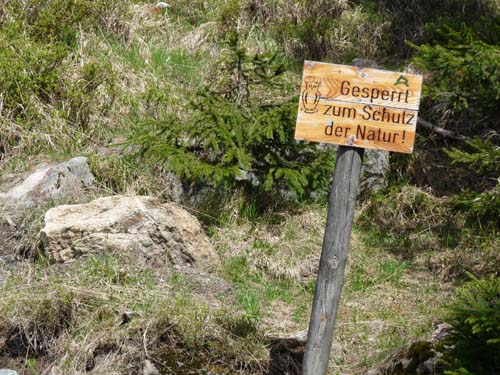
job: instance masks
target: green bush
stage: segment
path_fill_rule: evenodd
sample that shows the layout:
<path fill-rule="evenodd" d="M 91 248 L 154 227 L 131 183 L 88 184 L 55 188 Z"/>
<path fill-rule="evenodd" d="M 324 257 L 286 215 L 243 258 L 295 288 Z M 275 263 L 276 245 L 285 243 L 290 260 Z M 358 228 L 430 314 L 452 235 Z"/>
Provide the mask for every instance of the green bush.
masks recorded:
<path fill-rule="evenodd" d="M 471 281 L 457 291 L 455 303 L 449 308 L 449 315 L 447 320 L 453 327 L 452 335 L 443 344 L 451 348 L 440 361 L 445 368 L 444 375 L 490 375 L 500 373 L 500 278 L 491 277 L 487 279 Z"/>
<path fill-rule="evenodd" d="M 105 63 L 95 60 L 76 66 L 69 64 L 66 58 L 68 51 L 63 45 L 36 41 L 24 32 L 20 25 L 10 24 L 0 28 L 0 95 L 2 106 L 1 120 L 4 125 L 0 129 L 0 154 L 6 154 L 16 148 L 20 150 L 26 147 L 32 152 L 49 147 L 50 149 L 67 150 L 72 147 L 71 143 L 80 137 L 90 139 L 96 138 L 94 133 L 97 123 L 103 121 L 113 106 L 116 94 L 116 78 L 110 63 Z"/>
<path fill-rule="evenodd" d="M 32 2 L 26 10 L 26 20 L 31 27 L 31 32 L 34 37 L 41 41 L 51 41 L 65 44 L 69 46 L 74 46 L 79 29 L 86 31 L 97 30 L 101 30 L 114 33 L 120 35 L 123 28 L 123 18 L 128 10 L 128 1 L 110 0 L 37 0 Z"/>
<path fill-rule="evenodd" d="M 443 0 L 439 1 L 417 0 L 354 0 L 354 4 L 361 4 L 367 10 L 371 20 L 379 18 L 385 23 L 384 34 L 379 36 L 384 40 L 380 44 L 381 50 L 379 54 L 381 63 L 392 65 L 404 65 L 409 58 L 413 55 L 414 51 L 406 42 L 421 44 L 433 40 L 436 30 L 447 24 L 456 26 L 464 23 L 469 26 L 486 17 L 498 17 L 500 9 L 496 0 Z M 490 29 L 491 35 L 495 33 L 495 29 Z"/>
<path fill-rule="evenodd" d="M 79 31 L 103 31 L 119 37 L 124 36 L 125 27 L 124 22 L 128 15 L 129 5 L 136 0 L 34 0 L 29 2 L 18 0 L 3 2 L 0 8 L 0 26 L 8 24 L 19 24 L 34 39 L 39 42 L 63 44 L 74 48 L 76 42 L 76 38 Z"/>
<path fill-rule="evenodd" d="M 263 192 L 289 190 L 299 196 L 314 190 L 325 191 L 332 168 L 333 156 L 330 151 L 320 151 L 316 146 L 305 143 L 299 143 L 294 140 L 294 132 L 298 98 L 289 99 L 283 74 L 284 68 L 277 55 L 250 55 L 240 44 L 237 37 L 233 35 L 225 50 L 223 58 L 216 64 L 217 78 L 199 91 L 182 113 L 172 114 L 161 120 L 145 122 L 133 136 L 134 142 L 141 147 L 141 156 L 153 161 L 161 161 L 167 169 L 194 185 L 202 183 L 233 188 L 242 188 L 248 192 Z"/>
<path fill-rule="evenodd" d="M 494 144 L 489 140 L 484 141 L 477 137 L 474 140 L 466 142 L 469 150 L 465 151 L 457 148 L 447 149 L 446 152 L 453 161 L 454 164 L 466 164 L 471 169 L 492 178 L 500 175 L 500 147 Z"/>
<path fill-rule="evenodd" d="M 466 192 L 461 194 L 453 199 L 455 209 L 466 212 L 465 213 L 469 223 L 484 230 L 492 230 L 493 232 L 500 227 L 500 179 L 495 188 L 480 193 L 476 192 Z"/>
<path fill-rule="evenodd" d="M 27 119 L 34 113 L 33 108 L 36 104 L 34 99 L 39 99 L 43 102 L 51 102 L 53 93 L 59 89 L 61 67 L 66 52 L 58 46 L 43 44 L 33 40 L 18 27 L 14 25 L 6 25 L 0 29 L 0 90 L 5 113 L 9 114 L 11 118 Z"/>
<path fill-rule="evenodd" d="M 433 116 L 453 124 L 454 130 L 471 135 L 482 135 L 496 127 L 500 112 L 500 47 L 499 40 L 490 39 L 487 29 L 478 26 L 470 27 L 463 25 L 459 28 L 453 28 L 446 26 L 437 31 L 432 42 L 416 47 L 417 53 L 414 60 L 417 65 L 431 73 L 430 78 L 425 85 L 425 91 L 427 103 L 434 112 Z M 483 23 L 491 28 L 500 29 L 500 18 L 484 19 Z"/>
<path fill-rule="evenodd" d="M 453 200 L 456 209 L 465 212 L 469 223 L 485 230 L 491 230 L 500 227 L 500 146 L 496 146 L 490 140 L 482 141 L 479 137 L 466 143 L 467 151 L 456 148 L 450 149 L 444 149 L 454 164 L 463 164 L 467 166 L 469 173 L 473 173 L 483 180 L 483 191 L 479 192 L 475 191 L 468 191 L 458 195 Z"/>
<path fill-rule="evenodd" d="M 102 32 L 106 34 L 114 33 L 113 37 L 120 36 L 122 24 L 130 3 L 126 1 L 52 0 L 38 0 L 27 2 L 14 0 L 0 6 L 0 99 L 1 105 L 0 122 L 0 160 L 14 151 L 36 153 L 42 150 L 64 152 L 80 147 L 81 143 L 100 138 L 103 134 L 96 134 L 96 130 L 103 133 L 103 126 L 98 130 L 96 124 L 105 119 L 113 105 L 116 96 L 115 83 L 116 79 L 110 64 L 93 59 L 76 63 L 79 56 L 72 55 L 79 32 L 84 38 L 86 33 Z"/>

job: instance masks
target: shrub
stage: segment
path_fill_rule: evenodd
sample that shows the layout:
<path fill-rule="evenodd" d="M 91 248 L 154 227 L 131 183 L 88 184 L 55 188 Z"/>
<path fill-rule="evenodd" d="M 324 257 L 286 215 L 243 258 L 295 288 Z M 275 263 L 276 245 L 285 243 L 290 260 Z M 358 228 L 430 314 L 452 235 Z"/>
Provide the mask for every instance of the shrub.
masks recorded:
<path fill-rule="evenodd" d="M 386 58 L 393 63 L 400 64 L 412 56 L 414 52 L 407 42 L 420 44 L 433 39 L 435 31 L 447 24 L 459 25 L 463 23 L 471 25 L 485 17 L 494 17 L 498 15 L 499 8 L 496 0 L 443 0 L 439 1 L 415 0 L 387 0 L 382 2 L 371 0 L 356 0 L 355 2 L 372 9 L 372 13 L 376 14 L 389 24 L 384 35 L 385 42 L 381 54 L 385 54 Z"/>
<path fill-rule="evenodd" d="M 0 160 L 16 151 L 29 149 L 32 154 L 44 150 L 69 151 L 81 146 L 82 140 L 94 140 L 103 134 L 95 134 L 96 126 L 89 126 L 106 116 L 115 102 L 115 77 L 110 64 L 93 60 L 74 64 L 69 57 L 79 57 L 71 55 L 79 31 L 119 32 L 129 2 L 74 0 L 69 1 L 55 0 L 39 0 L 28 2 L 14 0 L 2 5 L 0 13 L 0 122 Z"/>
<path fill-rule="evenodd" d="M 331 152 L 321 151 L 315 146 L 294 141 L 295 116 L 297 99 L 288 99 L 283 74 L 285 70 L 277 55 L 249 55 L 234 34 L 228 43 L 222 59 L 216 64 L 217 78 L 198 92 L 182 113 L 170 115 L 160 121 L 145 122 L 132 139 L 141 147 L 140 156 L 164 163 L 166 168 L 192 184 L 206 183 L 216 186 L 242 188 L 248 192 L 266 192 L 287 189 L 298 195 L 315 190 L 325 190 L 331 172 L 333 157 Z"/>
<path fill-rule="evenodd" d="M 463 24 L 460 28 L 444 27 L 438 30 L 432 42 L 416 47 L 417 53 L 414 59 L 418 66 L 432 73 L 424 89 L 428 103 L 443 121 L 453 124 L 454 130 L 471 135 L 483 135 L 489 130 L 494 129 L 500 116 L 500 47 L 499 40 L 490 40 L 485 30 L 478 27 L 468 27 Z M 500 28 L 500 18 L 482 21 L 496 30 Z"/>
<path fill-rule="evenodd" d="M 0 100 L 2 104 L 0 135 L 0 158 L 16 149 L 21 150 L 29 147 L 31 153 L 44 149 L 58 149 L 58 151 L 71 149 L 78 138 L 94 139 L 96 128 L 101 119 L 105 118 L 112 107 L 116 96 L 115 77 L 111 64 L 93 60 L 78 66 L 68 64 L 66 57 L 68 51 L 62 45 L 37 41 L 21 30 L 20 26 L 10 24 L 0 28 Z"/>
<path fill-rule="evenodd" d="M 476 174 L 485 181 L 483 184 L 484 188 L 482 192 L 469 191 L 461 194 L 454 199 L 455 207 L 465 212 L 469 221 L 473 225 L 478 226 L 484 229 L 494 229 L 500 227 L 500 147 L 495 145 L 490 140 L 484 141 L 477 137 L 475 140 L 467 142 L 468 149 L 467 151 L 454 148 L 450 150 L 445 150 L 448 155 L 454 164 L 465 164 L 472 173 Z"/>
<path fill-rule="evenodd" d="M 453 326 L 453 334 L 443 343 L 452 349 L 444 355 L 441 361 L 445 368 L 444 375 L 490 375 L 500 373 L 500 315 L 500 278 L 491 277 L 487 279 L 471 281 L 456 292 L 456 299 L 449 309 L 449 315 L 447 321 Z"/>
<path fill-rule="evenodd" d="M 54 42 L 63 43 L 69 46 L 73 46 L 76 41 L 77 34 L 80 29 L 87 31 L 96 30 L 102 30 L 120 35 L 123 30 L 122 22 L 128 8 L 128 2 L 116 0 L 38 0 L 32 2 L 26 9 L 26 19 L 31 28 L 31 32 L 34 37 L 41 41 L 49 40 Z"/>
<path fill-rule="evenodd" d="M 491 230 L 493 234 L 496 229 L 500 227 L 500 179 L 495 188 L 480 193 L 476 192 L 466 192 L 453 199 L 454 205 L 457 210 L 464 211 L 469 223 L 484 230 Z"/>
<path fill-rule="evenodd" d="M 466 142 L 470 150 L 470 151 L 461 150 L 457 148 L 446 150 L 447 155 L 452 159 L 454 164 L 459 164 L 457 163 L 466 164 L 471 169 L 489 177 L 495 177 L 500 175 L 500 147 L 494 144 L 489 140 L 483 141 L 479 138 L 476 138 L 472 141 Z"/>
<path fill-rule="evenodd" d="M 8 25 L 0 29 L 0 92 L 2 93 L 4 109 L 12 118 L 27 119 L 34 113 L 29 110 L 33 108 L 33 96 L 47 102 L 51 100 L 53 92 L 57 90 L 60 77 L 60 68 L 66 52 L 61 48 L 53 45 L 45 45 L 33 40 L 15 25 Z"/>

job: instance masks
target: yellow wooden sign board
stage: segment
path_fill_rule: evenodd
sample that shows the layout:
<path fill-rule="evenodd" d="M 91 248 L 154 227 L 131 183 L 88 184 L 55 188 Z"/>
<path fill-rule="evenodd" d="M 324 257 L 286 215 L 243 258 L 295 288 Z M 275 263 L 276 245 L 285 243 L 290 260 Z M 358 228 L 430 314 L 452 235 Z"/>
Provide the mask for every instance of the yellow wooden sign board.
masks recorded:
<path fill-rule="evenodd" d="M 413 74 L 402 73 L 309 61 L 305 60 L 295 136 L 296 140 L 305 140 L 408 153 L 413 152 L 416 124 L 422 84 L 422 76 Z"/>

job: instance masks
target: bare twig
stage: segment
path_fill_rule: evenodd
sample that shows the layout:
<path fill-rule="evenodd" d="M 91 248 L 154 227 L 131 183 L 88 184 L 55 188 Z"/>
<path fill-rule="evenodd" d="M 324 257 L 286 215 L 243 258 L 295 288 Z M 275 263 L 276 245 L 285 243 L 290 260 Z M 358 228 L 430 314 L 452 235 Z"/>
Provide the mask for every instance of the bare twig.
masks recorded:
<path fill-rule="evenodd" d="M 460 141 L 467 141 L 472 139 L 468 137 L 460 134 L 455 133 L 449 130 L 447 130 L 419 117 L 416 124 L 422 127 L 432 131 L 446 138 L 447 138 Z"/>

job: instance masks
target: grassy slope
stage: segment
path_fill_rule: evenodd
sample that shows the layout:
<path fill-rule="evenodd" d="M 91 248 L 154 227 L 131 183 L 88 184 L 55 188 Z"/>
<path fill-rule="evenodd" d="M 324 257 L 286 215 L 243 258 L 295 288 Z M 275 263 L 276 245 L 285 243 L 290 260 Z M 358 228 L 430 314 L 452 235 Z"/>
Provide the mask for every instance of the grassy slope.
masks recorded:
<path fill-rule="evenodd" d="M 213 242 L 224 260 L 218 274 L 233 286 L 235 303 L 222 300 L 214 305 L 199 296 L 187 280 L 174 274 L 165 278 L 161 271 L 136 269 L 120 259 L 94 258 L 63 268 L 54 267 L 39 261 L 10 266 L 0 265 L 0 275 L 8 275 L 8 283 L 0 287 L 0 330 L 12 339 L 0 358 L 0 366 L 17 366 L 25 374 L 37 374 L 53 366 L 62 374 L 85 373 L 86 366 L 93 374 L 134 371 L 149 357 L 166 373 L 173 371 L 181 375 L 177 362 L 227 373 L 263 373 L 268 366 L 267 337 L 283 336 L 306 329 L 314 286 L 314 276 L 319 258 L 325 214 L 324 207 L 307 207 L 298 212 L 284 214 L 276 225 L 265 218 L 248 221 L 231 214 L 229 219 L 210 227 Z M 87 105 L 93 109 L 89 128 L 75 127 L 60 107 L 54 113 L 49 104 L 36 108 L 41 114 L 37 127 L 23 127 L 23 122 L 2 113 L 2 142 L 15 136 L 18 141 L 0 163 L 0 174 L 24 171 L 42 159 L 59 160 L 81 154 L 89 155 L 99 183 L 97 195 L 124 192 L 161 195 L 163 186 L 158 171 L 143 170 L 130 162 L 97 153 L 112 139 L 129 134 L 140 118 L 159 118 L 171 111 L 181 110 L 189 95 L 204 80 L 219 52 L 215 43 L 217 8 L 207 8 L 201 17 L 189 8 L 158 17 L 151 17 L 149 4 L 132 4 L 124 19 L 125 37 L 110 36 L 97 31 L 79 32 L 75 50 L 64 59 L 64 75 L 78 79 L 83 65 L 90 61 L 110 63 L 114 79 L 115 97 L 111 108 L 104 113 L 100 110 L 109 93 L 98 90 Z M 356 375 L 376 366 L 398 348 L 414 340 L 429 336 L 432 326 L 451 287 L 440 281 L 421 263 L 390 251 L 364 230 L 357 229 L 354 234 L 331 364 L 332 374 Z M 252 49 L 276 48 L 276 44 L 256 28 L 250 28 L 248 42 Z M 138 313 L 129 324 L 121 325 L 121 315 L 126 308 Z M 364 17 L 359 7 L 349 12 L 355 21 Z M 353 27 L 347 17 L 342 25 L 342 31 Z M 360 52 L 349 50 L 344 55 Z"/>
<path fill-rule="evenodd" d="M 269 341 L 266 337 L 286 337 L 306 328 L 313 294 L 315 268 L 318 262 L 325 212 L 324 208 L 312 208 L 295 215 L 286 216 L 280 224 L 256 223 L 238 220 L 216 229 L 212 240 L 224 260 L 218 274 L 232 284 L 234 297 L 207 298 L 183 276 L 163 270 L 137 269 L 124 260 L 107 257 L 92 258 L 70 266 L 56 267 L 42 263 L 23 263 L 5 270 L 10 280 L 2 289 L 0 300 L 0 329 L 10 340 L 18 334 L 17 349 L 9 343 L 7 353 L 19 355 L 11 365 L 25 370 L 27 375 L 54 366 L 61 374 L 78 374 L 87 366 L 97 374 L 112 367 L 119 373 L 128 367 L 137 369 L 144 357 L 152 359 L 167 375 L 175 362 L 184 363 L 186 367 L 233 373 L 261 373 L 267 371 L 268 361 L 265 346 Z M 432 274 L 378 248 L 366 246 L 363 235 L 356 230 L 353 237 L 350 258 L 336 332 L 331 366 L 332 372 L 347 375 L 359 374 L 377 365 L 407 343 L 423 338 L 428 338 L 444 297 L 450 287 L 434 279 Z M 127 325 L 121 325 L 121 315 L 126 309 L 137 313 Z"/>
<path fill-rule="evenodd" d="M 415 340 L 429 337 L 435 317 L 440 313 L 443 298 L 450 290 L 451 286 L 437 280 L 432 273 L 378 247 L 366 245 L 369 239 L 363 233 L 356 229 L 352 238 L 350 255 L 339 314 L 331 365 L 332 371 L 342 374 L 361 374 L 390 356 L 399 348 Z M 224 253 L 225 263 L 222 273 L 228 280 L 232 281 L 239 301 L 248 313 L 256 316 L 260 327 L 271 336 L 286 336 L 306 329 L 314 290 L 315 272 L 318 265 L 326 213 L 324 208 L 307 208 L 300 213 L 288 216 L 279 224 L 233 224 L 223 229 L 214 236 L 215 245 Z"/>

